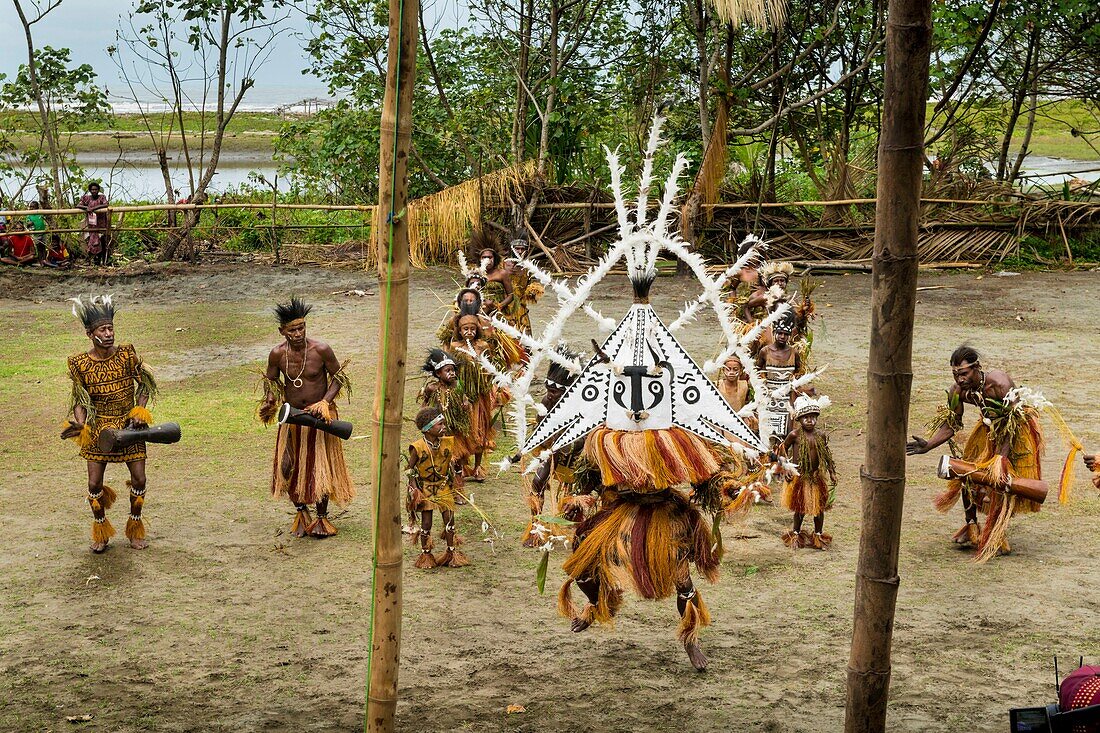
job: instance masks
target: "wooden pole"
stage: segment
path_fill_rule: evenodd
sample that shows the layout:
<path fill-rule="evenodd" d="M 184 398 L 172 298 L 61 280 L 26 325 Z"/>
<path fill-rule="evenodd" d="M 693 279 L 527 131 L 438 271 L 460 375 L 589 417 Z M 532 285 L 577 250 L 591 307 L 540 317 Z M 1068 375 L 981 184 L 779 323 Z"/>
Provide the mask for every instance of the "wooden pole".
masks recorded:
<path fill-rule="evenodd" d="M 912 346 L 918 265 L 917 246 L 931 31 L 931 0 L 888 0 L 883 114 L 879 141 L 876 222 L 872 277 L 872 316 L 868 376 L 868 413 L 865 463 L 861 471 L 862 497 L 862 526 L 856 582 L 853 633 L 849 663 L 845 733 L 885 732 L 891 665 L 891 642 L 898 585 L 898 555 L 905 484 L 905 448 L 912 377 Z"/>
<path fill-rule="evenodd" d="M 394 729 L 399 665 L 402 604 L 401 489 L 401 434 L 407 352 L 409 252 L 407 205 L 407 171 L 411 140 L 411 117 L 417 47 L 419 0 L 389 0 L 388 68 L 380 130 L 379 198 L 374 229 L 377 244 L 381 302 L 380 338 L 373 445 L 375 451 L 374 482 L 374 549 L 372 587 L 371 632 L 365 729 L 370 733 L 391 733 Z"/>

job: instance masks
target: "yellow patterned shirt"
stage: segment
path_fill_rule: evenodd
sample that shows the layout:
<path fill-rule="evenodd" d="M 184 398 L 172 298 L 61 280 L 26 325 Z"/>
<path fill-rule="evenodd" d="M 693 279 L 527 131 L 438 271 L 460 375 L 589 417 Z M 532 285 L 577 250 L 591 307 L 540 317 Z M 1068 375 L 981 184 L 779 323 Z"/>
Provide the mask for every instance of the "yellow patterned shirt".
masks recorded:
<path fill-rule="evenodd" d="M 81 449 L 80 454 L 85 460 L 114 463 L 146 459 L 145 443 L 139 443 L 112 453 L 104 453 L 99 450 L 98 441 L 100 432 L 105 429 L 120 429 L 126 423 L 128 414 L 135 405 L 135 383 L 139 376 L 142 364 L 132 345 L 120 345 L 112 356 L 104 360 L 97 360 L 87 353 L 77 354 L 68 358 L 69 375 L 74 384 L 74 392 L 84 389 L 90 397 L 92 408 L 88 421 L 91 432 L 89 443 Z"/>

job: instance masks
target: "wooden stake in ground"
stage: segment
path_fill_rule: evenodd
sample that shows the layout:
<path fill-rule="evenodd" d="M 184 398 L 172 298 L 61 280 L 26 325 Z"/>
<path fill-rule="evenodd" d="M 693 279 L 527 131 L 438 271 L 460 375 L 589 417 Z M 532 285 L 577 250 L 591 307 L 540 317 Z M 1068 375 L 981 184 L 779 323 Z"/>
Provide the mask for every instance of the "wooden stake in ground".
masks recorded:
<path fill-rule="evenodd" d="M 856 584 L 853 634 L 848 672 L 848 690 L 845 733 L 885 731 L 890 674 L 891 642 L 898 584 L 898 554 L 905 483 L 905 450 L 911 382 L 912 344 L 918 267 L 917 246 L 931 31 L 931 0 L 889 0 L 888 10 L 883 111 L 878 154 L 877 202 L 872 281 L 872 317 L 868 377 L 868 413 L 865 463 L 861 471 L 862 495 L 862 525 Z"/>
<path fill-rule="evenodd" d="M 409 250 L 407 207 L 407 165 L 411 140 L 411 117 L 416 56 L 419 0 L 390 0 L 388 62 L 387 80 L 380 129 L 379 205 L 375 213 L 374 238 L 377 244 L 381 304 L 378 380 L 375 405 L 376 420 L 372 445 L 374 452 L 374 541 L 370 653 L 365 729 L 371 733 L 389 733 L 394 730 L 399 663 L 402 602 L 401 493 L 401 434 L 407 349 Z"/>

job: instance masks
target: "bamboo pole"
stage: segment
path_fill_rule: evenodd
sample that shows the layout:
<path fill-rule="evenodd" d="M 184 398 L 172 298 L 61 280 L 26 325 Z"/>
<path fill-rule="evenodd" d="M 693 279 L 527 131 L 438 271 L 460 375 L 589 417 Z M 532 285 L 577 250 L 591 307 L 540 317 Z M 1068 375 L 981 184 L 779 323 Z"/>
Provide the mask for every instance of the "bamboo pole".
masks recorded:
<path fill-rule="evenodd" d="M 379 361 L 377 371 L 374 490 L 374 549 L 372 583 L 371 632 L 365 729 L 370 733 L 393 733 L 397 701 L 402 605 L 401 488 L 401 437 L 408 327 L 409 237 L 407 210 L 407 172 L 411 141 L 411 122 L 418 28 L 419 0 L 389 0 L 388 66 L 380 130 L 379 199 L 374 230 L 377 234 L 381 304 Z"/>
<path fill-rule="evenodd" d="M 861 472 L 862 498 L 861 535 L 857 570 L 852 643 L 847 678 L 846 733 L 885 732 L 891 666 L 891 644 L 898 585 L 898 557 L 905 483 L 905 445 L 912 377 L 912 346 L 918 265 L 917 247 L 922 177 L 923 135 L 927 97 L 931 28 L 931 0 L 888 0 L 883 111 L 878 153 L 877 205 L 872 278 L 872 314 L 868 377 L 868 412 L 865 462 Z"/>

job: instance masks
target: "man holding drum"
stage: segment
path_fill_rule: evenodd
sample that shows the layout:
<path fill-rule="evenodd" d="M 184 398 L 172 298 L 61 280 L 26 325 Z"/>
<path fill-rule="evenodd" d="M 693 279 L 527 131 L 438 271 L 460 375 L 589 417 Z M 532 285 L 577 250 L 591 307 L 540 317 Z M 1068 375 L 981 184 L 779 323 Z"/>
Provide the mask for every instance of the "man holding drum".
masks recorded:
<path fill-rule="evenodd" d="M 71 416 L 60 437 L 74 439 L 80 446 L 80 456 L 87 461 L 88 483 L 88 499 L 93 515 L 91 551 L 95 553 L 103 553 L 115 531 L 105 514 L 117 497 L 115 491 L 103 482 L 107 463 L 126 463 L 130 476 L 130 512 L 125 530 L 130 546 L 135 549 L 147 548 L 142 512 L 146 487 L 146 444 L 142 441 L 119 447 L 111 440 L 103 440 L 108 432 L 125 428 L 146 428 L 153 420 L 147 406 L 156 395 L 156 385 L 151 373 L 145 366 L 132 345 L 116 345 L 113 320 L 116 311 L 110 295 L 91 297 L 87 302 L 73 297 L 73 314 L 81 320 L 92 345 L 88 351 L 69 357 L 68 370 L 72 383 Z"/>
<path fill-rule="evenodd" d="M 930 424 L 931 435 L 926 439 L 916 436 L 906 445 L 908 455 L 924 454 L 949 441 L 963 428 L 964 404 L 977 406 L 979 417 L 959 456 L 973 468 L 963 476 L 950 475 L 947 490 L 935 499 L 936 509 L 948 511 L 961 497 L 966 523 L 953 537 L 956 543 L 977 548 L 979 563 L 1010 551 L 1007 536 L 1007 526 L 1012 515 L 1039 511 L 1042 504 L 1011 491 L 1014 478 L 1041 480 L 1041 455 L 1044 441 L 1034 394 L 1029 390 L 1017 388 L 1009 374 L 1000 370 L 984 370 L 975 349 L 963 344 L 952 353 L 950 363 L 954 383 L 947 393 L 947 401 Z M 979 530 L 977 512 L 986 514 L 985 525 Z"/>
<path fill-rule="evenodd" d="M 343 389 L 350 397 L 351 387 L 345 369 L 347 362 L 340 364 L 329 344 L 306 337 L 306 317 L 313 308 L 294 296 L 288 303 L 275 305 L 274 310 L 284 342 L 271 350 L 263 377 L 264 393 L 258 416 L 267 425 L 275 419 L 281 403 L 285 402 L 327 423 L 338 418 L 335 398 Z M 298 510 L 291 529 L 293 536 L 302 537 L 308 535 L 320 538 L 336 535 L 337 531 L 328 519 L 328 506 L 330 497 L 340 508 L 350 503 L 356 492 L 348 470 L 339 438 L 314 427 L 284 422 L 278 426 L 271 488 L 274 498 L 289 498 Z M 315 505 L 316 519 L 310 516 L 309 504 Z"/>

